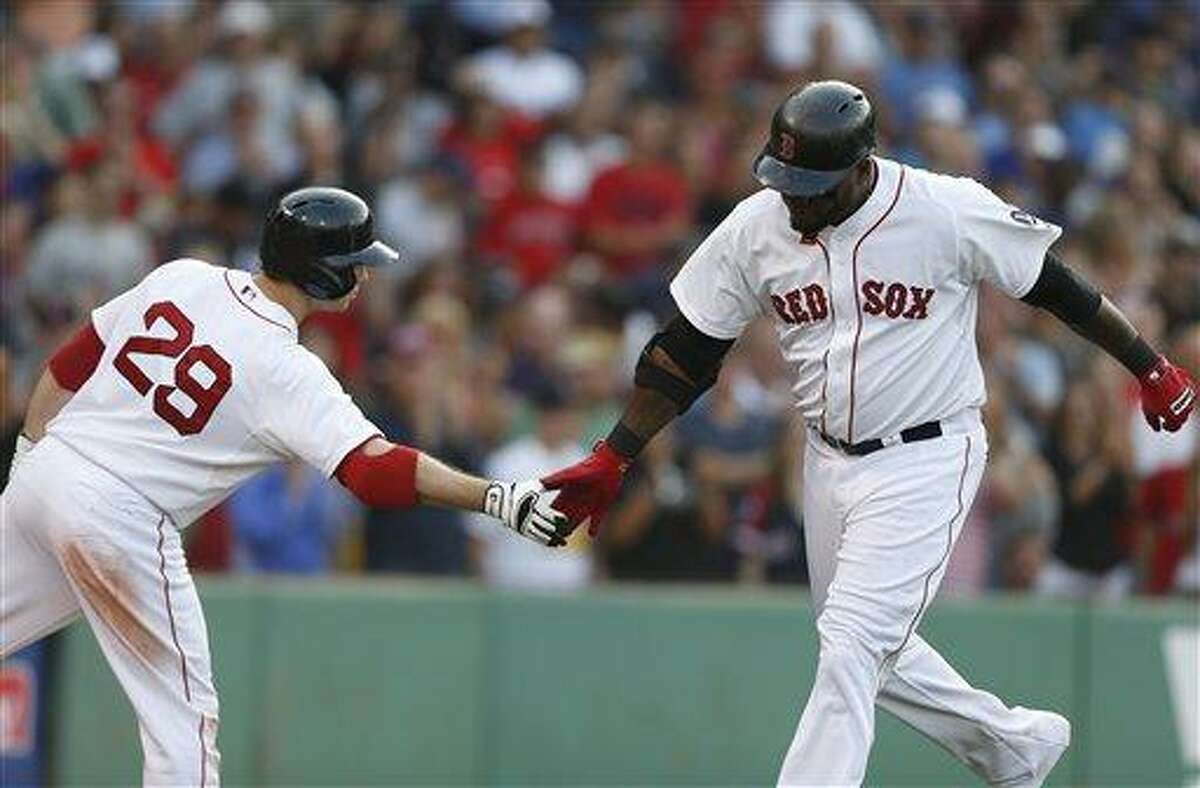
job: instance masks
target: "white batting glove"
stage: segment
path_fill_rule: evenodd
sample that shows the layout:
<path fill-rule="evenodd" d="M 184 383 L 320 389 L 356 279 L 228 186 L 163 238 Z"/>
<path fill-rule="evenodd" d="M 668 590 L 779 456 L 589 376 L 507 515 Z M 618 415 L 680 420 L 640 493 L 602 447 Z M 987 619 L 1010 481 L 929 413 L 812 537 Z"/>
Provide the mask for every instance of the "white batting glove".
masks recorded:
<path fill-rule="evenodd" d="M 564 545 L 570 529 L 565 515 L 552 508 L 551 503 L 557 495 L 556 491 L 547 491 L 537 479 L 515 482 L 493 481 L 485 491 L 483 509 L 485 513 L 497 518 L 507 527 L 527 538 L 544 546 L 557 547 Z"/>
<path fill-rule="evenodd" d="M 37 443 L 30 439 L 23 433 L 19 433 L 16 442 L 10 466 L 10 476 L 16 469 L 22 459 Z"/>

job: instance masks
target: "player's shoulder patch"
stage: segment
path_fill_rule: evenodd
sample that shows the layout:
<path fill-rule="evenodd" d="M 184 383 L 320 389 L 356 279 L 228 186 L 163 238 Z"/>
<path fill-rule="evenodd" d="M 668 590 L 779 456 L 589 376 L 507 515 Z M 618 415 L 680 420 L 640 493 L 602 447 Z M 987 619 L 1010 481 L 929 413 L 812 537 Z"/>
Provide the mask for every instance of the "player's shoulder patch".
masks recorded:
<path fill-rule="evenodd" d="M 1014 208 L 1009 213 L 1010 219 L 1019 224 L 1029 227 L 1035 227 L 1043 223 L 1036 217 L 1022 210 Z"/>

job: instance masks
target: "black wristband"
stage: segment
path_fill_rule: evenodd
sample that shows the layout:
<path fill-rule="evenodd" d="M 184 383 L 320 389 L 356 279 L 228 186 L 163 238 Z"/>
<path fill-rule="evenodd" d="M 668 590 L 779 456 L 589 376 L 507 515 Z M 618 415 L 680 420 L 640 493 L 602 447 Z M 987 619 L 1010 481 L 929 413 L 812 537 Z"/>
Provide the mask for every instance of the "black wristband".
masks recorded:
<path fill-rule="evenodd" d="M 646 440 L 619 421 L 605 440 L 606 444 L 619 454 L 629 459 L 634 458 L 645 445 Z"/>
<path fill-rule="evenodd" d="M 1134 375 L 1140 379 L 1158 363 L 1159 355 L 1140 335 L 1134 337 L 1120 353 L 1116 354 L 1116 358 Z"/>

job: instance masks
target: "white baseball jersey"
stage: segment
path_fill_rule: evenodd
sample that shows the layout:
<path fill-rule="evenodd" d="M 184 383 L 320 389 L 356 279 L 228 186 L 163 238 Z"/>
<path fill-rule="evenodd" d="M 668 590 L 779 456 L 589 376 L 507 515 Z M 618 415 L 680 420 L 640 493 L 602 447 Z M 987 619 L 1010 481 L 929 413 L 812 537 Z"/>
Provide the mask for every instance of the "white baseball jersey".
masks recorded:
<path fill-rule="evenodd" d="M 806 421 L 828 434 L 853 443 L 893 435 L 904 429 L 984 404 L 984 382 L 975 341 L 978 281 L 986 279 L 1015 298 L 1026 294 L 1040 274 L 1045 253 L 1062 231 L 1007 204 L 974 180 L 940 175 L 876 157 L 879 178 L 867 202 L 840 225 L 822 230 L 812 244 L 802 242 L 778 193 L 766 188 L 742 201 L 690 257 L 670 286 L 681 313 L 700 330 L 716 338 L 733 339 L 760 314 L 772 320 L 793 379 L 793 396 Z"/>
<path fill-rule="evenodd" d="M 118 477 L 163 510 L 180 529 L 220 501 L 247 478 L 279 460 L 296 456 L 331 476 L 347 453 L 378 433 L 318 357 L 299 344 L 297 324 L 287 309 L 265 297 L 249 273 L 221 268 L 196 260 L 182 259 L 158 267 L 137 286 L 93 311 L 92 324 L 106 347 L 94 373 L 47 427 L 47 434 L 64 442 L 84 457 Z"/>

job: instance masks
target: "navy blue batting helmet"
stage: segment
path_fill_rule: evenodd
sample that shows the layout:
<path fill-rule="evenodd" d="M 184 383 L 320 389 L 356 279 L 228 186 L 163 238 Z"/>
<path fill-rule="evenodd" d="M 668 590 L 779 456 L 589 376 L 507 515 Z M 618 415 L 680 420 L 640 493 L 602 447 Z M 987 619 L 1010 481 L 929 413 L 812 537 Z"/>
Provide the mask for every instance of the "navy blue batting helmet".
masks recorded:
<path fill-rule="evenodd" d="M 373 214 L 366 202 L 349 191 L 330 187 L 310 187 L 294 191 L 284 196 L 265 222 L 260 247 L 260 257 L 264 271 L 271 276 L 292 282 L 313 298 L 324 300 L 338 299 L 350 293 L 356 282 L 354 269 L 358 266 L 377 267 L 395 264 L 399 261 L 399 252 L 373 237 Z"/>
<path fill-rule="evenodd" d="M 808 197 L 826 193 L 834 189 L 856 164 L 871 154 L 875 147 L 875 116 L 870 103 L 863 91 L 848 83 L 837 81 L 811 82 L 789 95 L 776 110 L 772 120 L 770 138 L 753 165 L 754 176 L 764 185 L 786 194 Z"/>

